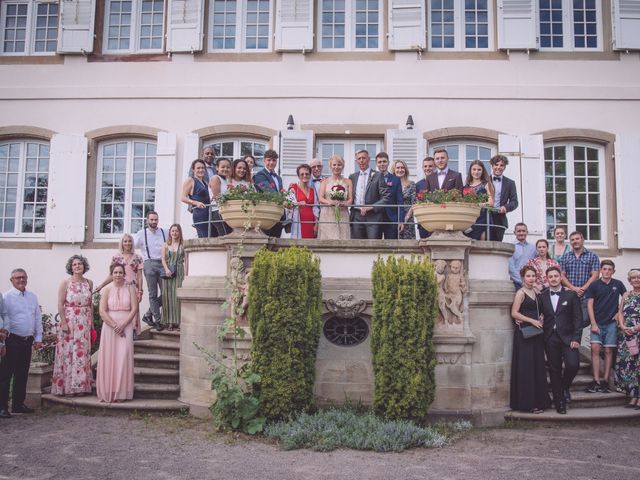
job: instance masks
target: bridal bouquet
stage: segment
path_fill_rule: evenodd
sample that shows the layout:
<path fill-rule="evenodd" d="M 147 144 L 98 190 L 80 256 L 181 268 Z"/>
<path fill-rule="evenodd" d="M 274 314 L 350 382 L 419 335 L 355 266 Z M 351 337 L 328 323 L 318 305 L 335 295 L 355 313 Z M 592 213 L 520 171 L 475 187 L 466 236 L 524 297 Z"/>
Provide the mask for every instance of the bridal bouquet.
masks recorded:
<path fill-rule="evenodd" d="M 332 186 L 330 192 L 330 196 L 329 194 L 331 200 L 342 201 L 347 201 L 347 191 L 345 185 L 340 181 Z M 335 206 L 335 217 L 336 223 L 340 222 L 341 217 L 340 206 Z"/>

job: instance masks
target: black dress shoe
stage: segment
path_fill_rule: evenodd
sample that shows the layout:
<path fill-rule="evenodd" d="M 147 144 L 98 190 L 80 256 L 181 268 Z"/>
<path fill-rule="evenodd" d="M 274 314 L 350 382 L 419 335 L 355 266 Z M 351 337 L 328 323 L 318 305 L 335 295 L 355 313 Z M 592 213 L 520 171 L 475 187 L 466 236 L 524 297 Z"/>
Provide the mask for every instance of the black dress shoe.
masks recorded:
<path fill-rule="evenodd" d="M 142 321 L 151 327 L 155 326 L 154 325 L 154 322 L 153 315 L 149 312 L 148 312 L 142 317 Z"/>
<path fill-rule="evenodd" d="M 15 413 L 24 414 L 29 414 L 34 413 L 34 409 L 29 408 L 26 405 L 22 405 L 17 407 L 12 408 L 12 413 L 17 414 Z"/>
<path fill-rule="evenodd" d="M 571 399 L 571 394 L 569 389 L 565 389 L 563 393 L 564 397 L 566 403 L 571 403 L 572 397 Z"/>
<path fill-rule="evenodd" d="M 0 418 L 11 418 L 11 415 L 7 409 L 0 409 Z"/>
<path fill-rule="evenodd" d="M 564 403 L 560 403 L 558 407 L 556 409 L 557 413 L 562 414 L 566 414 L 567 412 L 566 406 Z"/>
<path fill-rule="evenodd" d="M 164 330 L 165 328 L 161 323 L 157 322 L 153 324 L 153 327 L 159 332 Z"/>

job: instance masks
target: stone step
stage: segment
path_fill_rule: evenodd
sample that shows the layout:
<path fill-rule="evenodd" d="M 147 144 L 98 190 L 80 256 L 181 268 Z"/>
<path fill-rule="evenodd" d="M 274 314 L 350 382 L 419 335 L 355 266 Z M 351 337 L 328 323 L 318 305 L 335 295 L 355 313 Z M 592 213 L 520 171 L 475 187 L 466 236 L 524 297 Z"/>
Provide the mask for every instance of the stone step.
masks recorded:
<path fill-rule="evenodd" d="M 138 340 L 134 342 L 134 352 L 136 353 L 155 354 L 179 356 L 180 344 L 172 341 L 152 340 Z"/>
<path fill-rule="evenodd" d="M 172 331 L 164 330 L 159 332 L 154 329 L 150 329 L 150 338 L 154 340 L 158 340 L 162 341 L 173 342 L 179 344 L 180 342 L 180 331 Z"/>
<path fill-rule="evenodd" d="M 171 369 L 179 369 L 179 357 L 172 355 L 153 354 L 143 353 L 134 353 L 134 366 L 141 367 Z"/>
<path fill-rule="evenodd" d="M 177 400 L 163 399 L 156 399 L 134 398 L 133 400 L 109 404 L 101 402 L 94 396 L 74 397 L 60 397 L 47 394 L 42 394 L 43 405 L 50 407 L 58 407 L 62 406 L 95 411 L 103 413 L 124 414 L 141 413 L 176 414 L 188 412 L 188 406 Z"/>
<path fill-rule="evenodd" d="M 152 383 L 136 383 L 134 386 L 134 398 L 139 399 L 166 399 L 175 400 L 179 397 L 180 391 L 179 385 L 175 384 L 164 384 L 160 383 L 156 384 Z"/>
<path fill-rule="evenodd" d="M 619 406 L 623 406 L 627 403 L 627 399 L 626 395 L 617 392 L 613 392 L 605 394 L 600 392 L 592 393 L 576 391 L 571 393 L 572 399 L 570 406 L 573 408 L 594 408 Z"/>
<path fill-rule="evenodd" d="M 566 415 L 558 414 L 553 407 L 540 414 L 536 414 L 511 411 L 505 414 L 505 420 L 544 422 L 581 423 L 613 421 L 632 419 L 640 419 L 640 410 L 628 409 L 621 406 L 606 406 L 608 407 L 586 408 L 569 408 Z"/>
<path fill-rule="evenodd" d="M 154 368 L 146 367 L 134 367 L 134 375 L 135 383 L 150 383 L 175 384 L 179 384 L 179 370 L 173 369 Z"/>

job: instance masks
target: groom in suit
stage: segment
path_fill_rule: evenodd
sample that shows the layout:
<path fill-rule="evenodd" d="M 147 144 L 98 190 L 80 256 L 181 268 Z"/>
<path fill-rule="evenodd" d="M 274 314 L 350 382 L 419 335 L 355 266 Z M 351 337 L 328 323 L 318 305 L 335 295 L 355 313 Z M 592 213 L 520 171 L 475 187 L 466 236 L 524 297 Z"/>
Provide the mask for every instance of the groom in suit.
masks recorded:
<path fill-rule="evenodd" d="M 491 179 L 494 187 L 495 195 L 494 205 L 493 206 L 496 210 L 491 215 L 491 224 L 496 226 L 492 226 L 489 233 L 490 237 L 486 240 L 498 241 L 502 241 L 506 230 L 508 226 L 507 213 L 515 210 L 518 206 L 518 199 L 516 185 L 514 181 L 503 175 L 505 169 L 508 164 L 508 157 L 499 154 L 492 157 L 490 161 L 492 168 L 492 172 Z"/>
<path fill-rule="evenodd" d="M 582 330 L 582 312 L 578 296 L 572 291 L 562 288 L 561 283 L 562 276 L 559 267 L 552 266 L 547 269 L 546 273 L 549 286 L 541 295 L 545 349 L 549 367 L 550 378 L 554 402 L 557 412 L 561 414 L 566 414 L 566 404 L 571 401 L 570 386 L 579 369 L 579 349 Z"/>
<path fill-rule="evenodd" d="M 255 189 L 260 192 L 279 192 L 284 188 L 282 178 L 276 173 L 276 169 L 278 158 L 278 154 L 273 150 L 265 150 L 263 158 L 265 167 L 254 175 L 253 180 Z M 284 214 L 280 221 L 270 229 L 263 232 L 269 236 L 279 238 L 282 232 L 283 226 L 282 222 L 287 219 Z"/>
<path fill-rule="evenodd" d="M 350 215 L 351 239 L 382 239 L 382 227 L 381 222 L 385 221 L 384 205 L 390 203 L 390 192 L 381 173 L 373 171 L 369 166 L 370 160 L 369 153 L 365 150 L 356 152 L 356 161 L 360 170 L 350 176 L 355 194 L 354 202 L 356 206 L 351 208 Z"/>
<path fill-rule="evenodd" d="M 458 172 L 449 168 L 448 163 L 449 158 L 448 153 L 444 148 L 439 148 L 434 151 L 434 160 L 436 168 L 426 179 L 426 191 L 431 192 L 438 190 L 442 190 L 446 191 L 456 189 L 462 194 L 463 184 L 462 175 Z"/>

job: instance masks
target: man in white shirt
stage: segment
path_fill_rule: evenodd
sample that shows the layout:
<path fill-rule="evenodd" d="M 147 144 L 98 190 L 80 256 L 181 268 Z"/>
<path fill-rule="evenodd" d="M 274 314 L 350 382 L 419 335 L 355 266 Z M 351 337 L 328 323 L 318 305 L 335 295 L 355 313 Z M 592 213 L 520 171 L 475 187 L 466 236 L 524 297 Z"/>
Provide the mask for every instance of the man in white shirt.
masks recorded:
<path fill-rule="evenodd" d="M 157 226 L 159 221 L 158 214 L 154 211 L 147 212 L 147 227 L 137 232 L 134 239 L 135 247 L 141 251 L 144 260 L 143 271 L 147 285 L 150 307 L 143 317 L 143 321 L 158 330 L 163 330 L 160 323 L 161 317 L 160 309 L 161 305 L 161 297 L 159 293 L 161 286 L 161 280 L 164 270 L 161 259 L 161 255 L 162 247 L 168 237 L 168 231 Z"/>
<path fill-rule="evenodd" d="M 28 277 L 24 269 L 19 268 L 12 270 L 10 280 L 14 287 L 3 294 L 3 306 L 4 328 L 9 333 L 5 340 L 7 353 L 0 364 L 0 418 L 11 418 L 8 409 L 9 388 L 12 381 L 12 413 L 33 413 L 33 409 L 24 405 L 28 375 L 33 347 L 37 349 L 42 348 L 42 325 L 41 312 L 36 295 L 26 289 Z"/>

